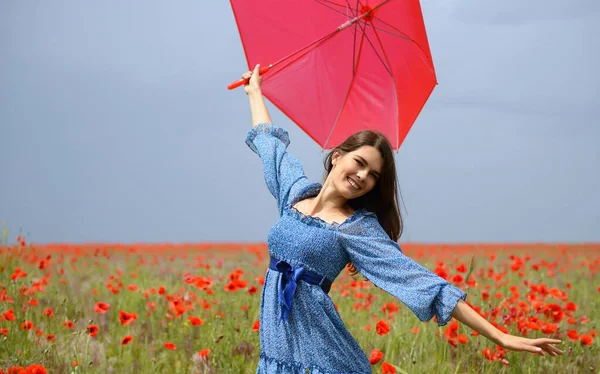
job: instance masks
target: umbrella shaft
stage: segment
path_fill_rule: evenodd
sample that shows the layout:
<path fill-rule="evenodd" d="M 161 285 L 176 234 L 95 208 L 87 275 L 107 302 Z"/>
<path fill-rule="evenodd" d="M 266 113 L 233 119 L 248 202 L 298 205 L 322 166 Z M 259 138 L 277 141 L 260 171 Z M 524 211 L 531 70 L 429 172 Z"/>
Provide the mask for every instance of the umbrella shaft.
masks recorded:
<path fill-rule="evenodd" d="M 368 13 L 370 12 L 366 12 L 355 18 L 347 21 L 343 24 L 338 27 L 337 31 L 340 31 L 348 27 L 357 22 L 364 17 L 370 14 Z"/>

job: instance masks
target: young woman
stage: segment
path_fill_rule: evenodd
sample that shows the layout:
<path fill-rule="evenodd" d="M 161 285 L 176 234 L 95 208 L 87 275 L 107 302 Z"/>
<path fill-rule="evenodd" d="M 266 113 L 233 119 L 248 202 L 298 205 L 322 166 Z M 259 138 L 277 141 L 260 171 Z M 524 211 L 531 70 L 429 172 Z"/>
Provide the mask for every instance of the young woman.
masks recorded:
<path fill-rule="evenodd" d="M 258 67 L 242 75 L 242 79 L 251 78 L 245 88 L 250 101 L 253 127 L 247 134 L 246 143 L 262 160 L 266 185 L 277 201 L 280 218 L 268 233 L 268 245 L 271 261 L 266 273 L 260 308 L 260 342 L 261 354 L 256 373 L 295 373 L 299 374 L 372 373 L 367 356 L 346 328 L 327 293 L 338 274 L 349 264 L 377 286 L 400 300 L 423 322 L 435 317 L 439 326 L 449 323 L 452 316 L 503 348 L 555 356 L 563 352 L 552 345 L 562 341 L 548 338 L 530 339 L 502 333 L 467 305 L 465 293 L 404 255 L 397 243 L 403 226 L 398 207 L 394 157 L 389 141 L 380 133 L 365 131 L 354 134 L 328 154 L 325 161 L 326 178 L 323 184 L 308 180 L 299 161 L 286 150 L 290 140 L 287 131 L 272 124 L 260 88 L 262 80 Z"/>

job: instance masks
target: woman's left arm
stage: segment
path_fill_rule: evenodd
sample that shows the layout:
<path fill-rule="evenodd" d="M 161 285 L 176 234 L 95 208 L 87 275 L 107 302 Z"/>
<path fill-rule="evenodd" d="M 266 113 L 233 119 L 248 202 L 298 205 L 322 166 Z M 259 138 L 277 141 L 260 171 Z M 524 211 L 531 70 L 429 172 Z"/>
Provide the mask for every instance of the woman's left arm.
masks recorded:
<path fill-rule="evenodd" d="M 543 356 L 545 351 L 552 356 L 556 356 L 564 352 L 557 348 L 551 344 L 557 344 L 562 342 L 561 340 L 546 338 L 529 339 L 504 333 L 495 327 L 463 301 L 459 300 L 452 314 L 455 319 L 468 326 L 501 347 L 506 349 L 518 351 L 525 351 L 537 353 Z"/>

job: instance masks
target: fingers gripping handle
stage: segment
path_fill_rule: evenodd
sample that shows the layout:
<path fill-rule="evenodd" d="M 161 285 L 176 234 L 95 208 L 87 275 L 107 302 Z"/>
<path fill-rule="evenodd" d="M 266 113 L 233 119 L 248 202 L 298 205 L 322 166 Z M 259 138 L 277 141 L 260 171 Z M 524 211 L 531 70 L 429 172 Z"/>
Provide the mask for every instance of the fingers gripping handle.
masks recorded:
<path fill-rule="evenodd" d="M 234 82 L 228 85 L 228 89 L 231 90 L 243 85 L 248 84 L 250 78 L 246 78 L 248 79 L 241 79 Z M 263 75 L 270 70 L 270 66 L 265 66 L 267 67 L 261 67 L 259 71 L 259 75 Z"/>

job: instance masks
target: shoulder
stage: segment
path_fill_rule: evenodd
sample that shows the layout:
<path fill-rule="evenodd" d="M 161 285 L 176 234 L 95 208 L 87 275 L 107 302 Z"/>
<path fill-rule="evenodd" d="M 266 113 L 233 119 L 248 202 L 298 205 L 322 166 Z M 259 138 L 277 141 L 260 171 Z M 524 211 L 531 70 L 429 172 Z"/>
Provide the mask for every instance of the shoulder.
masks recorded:
<path fill-rule="evenodd" d="M 342 236 L 347 236 L 369 238 L 386 238 L 388 237 L 379 222 L 376 214 L 367 210 L 362 209 L 355 211 L 354 219 L 350 219 L 346 224 L 340 226 L 339 231 Z"/>

